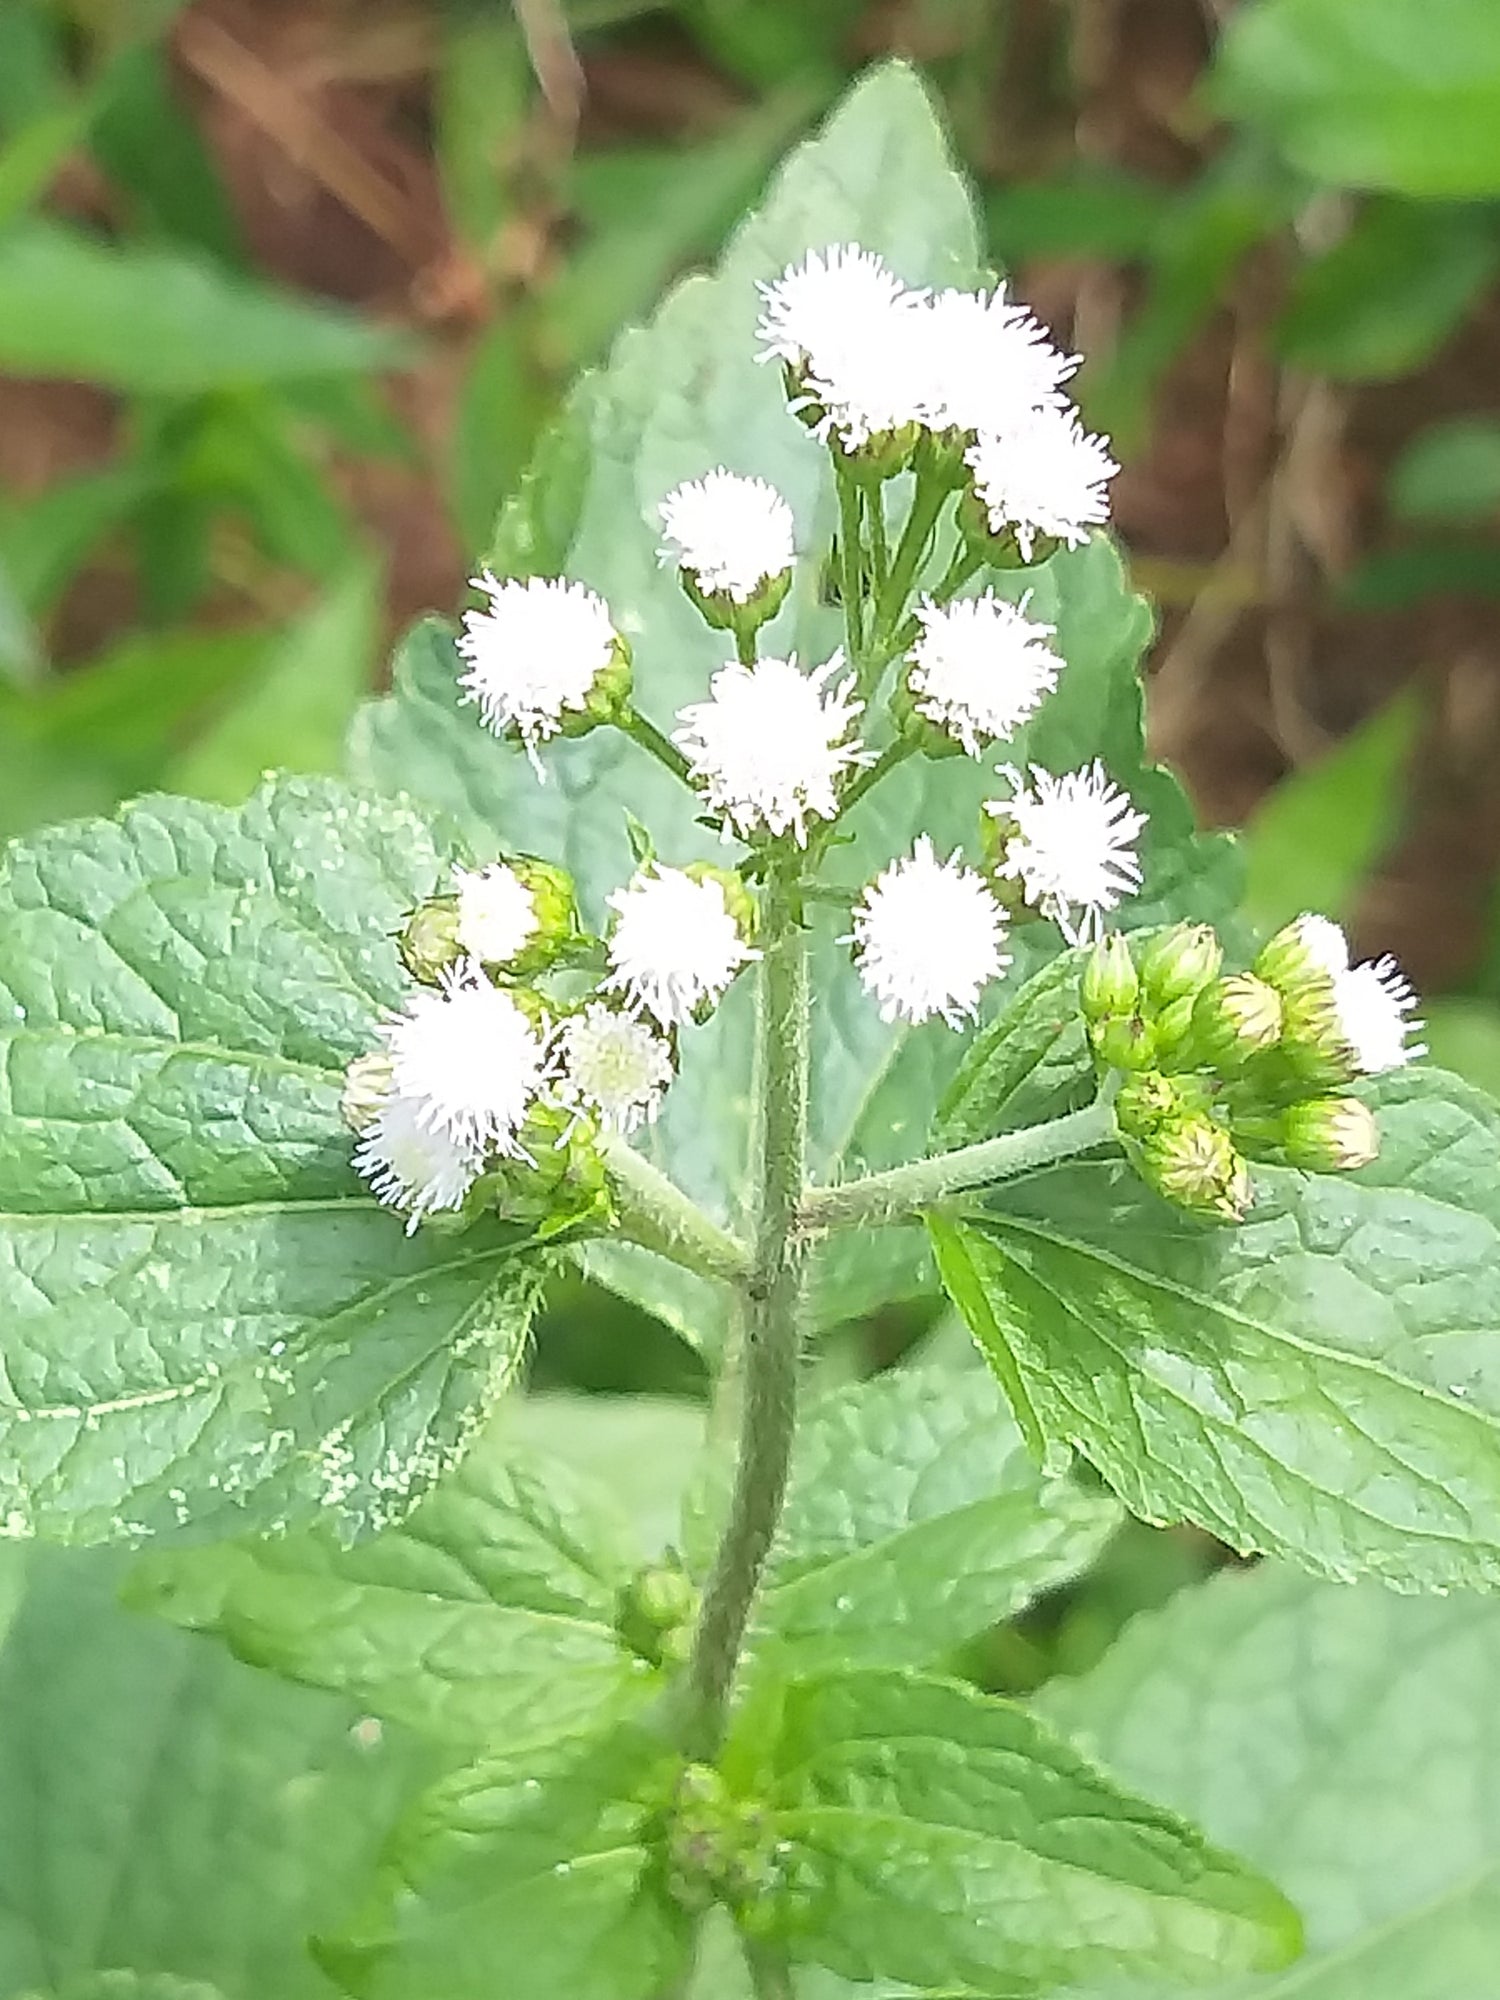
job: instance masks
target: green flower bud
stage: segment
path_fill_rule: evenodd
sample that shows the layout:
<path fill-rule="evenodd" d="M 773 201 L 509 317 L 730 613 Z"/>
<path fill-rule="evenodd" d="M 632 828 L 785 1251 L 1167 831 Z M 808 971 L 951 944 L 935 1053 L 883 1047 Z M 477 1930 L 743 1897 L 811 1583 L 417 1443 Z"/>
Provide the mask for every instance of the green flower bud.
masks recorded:
<path fill-rule="evenodd" d="M 1143 1177 L 1170 1203 L 1193 1213 L 1219 1220 L 1237 1222 L 1248 1212 L 1253 1196 L 1248 1170 L 1227 1132 L 1208 1115 L 1189 1114 L 1163 1128 L 1141 1148 L 1140 1161 Z"/>
<path fill-rule="evenodd" d="M 890 699 L 890 710 L 899 734 L 920 754 L 933 759 L 943 759 L 965 754 L 963 745 L 948 731 L 920 712 L 911 691 L 909 681 L 910 665 L 909 661 L 902 669 Z"/>
<path fill-rule="evenodd" d="M 1282 1116 L 1282 1145 L 1288 1165 L 1316 1172 L 1350 1171 L 1368 1165 L 1378 1156 L 1380 1142 L 1376 1120 L 1370 1108 L 1357 1097 L 1334 1097 L 1309 1100 L 1291 1107 Z"/>
<path fill-rule="evenodd" d="M 675 1900 L 688 1910 L 701 1911 L 720 1901 L 734 1907 L 761 1895 L 774 1876 L 774 1841 L 772 1824 L 763 1806 L 734 1796 L 720 1774 L 709 1765 L 688 1765 L 680 1775 L 667 1815 L 666 1834 L 667 1888 Z"/>
<path fill-rule="evenodd" d="M 1140 981 L 1125 937 L 1119 932 L 1109 932 L 1095 945 L 1085 965 L 1080 984 L 1080 998 L 1085 1019 L 1090 1022 L 1102 1022 L 1107 1016 L 1128 1015 L 1134 1010 L 1140 989 Z"/>
<path fill-rule="evenodd" d="M 1194 996 L 1220 973 L 1223 949 L 1210 925 L 1178 924 L 1144 945 L 1138 963 L 1142 989 L 1153 1007 L 1164 1010 L 1184 998 Z"/>
<path fill-rule="evenodd" d="M 1102 1066 L 1129 1072 L 1146 1070 L 1152 1067 L 1156 1053 L 1156 1034 L 1152 1024 L 1135 1015 L 1115 1015 L 1089 1025 L 1089 1040 L 1097 1060 Z"/>
<path fill-rule="evenodd" d="M 1011 569 L 1025 566 L 1014 535 L 1009 529 L 997 535 L 992 528 L 988 511 L 971 486 L 966 486 L 960 497 L 956 512 L 956 524 L 971 552 L 980 557 L 990 568 Z M 1034 553 L 1033 561 L 1042 561 L 1044 556 Z"/>
<path fill-rule="evenodd" d="M 1283 994 L 1283 1025 L 1276 1056 L 1294 1081 L 1298 1096 L 1310 1089 L 1320 1090 L 1335 1089 L 1353 1082 L 1360 1072 L 1356 1053 L 1345 1034 L 1338 1010 L 1333 981 L 1327 974 L 1315 973 Z"/>
<path fill-rule="evenodd" d="M 615 1630 L 631 1652 L 655 1666 L 676 1658 L 681 1649 L 679 1642 L 684 1635 L 690 1638 L 698 1603 L 698 1592 L 682 1567 L 674 1561 L 667 1561 L 638 1573 L 619 1593 Z"/>
<path fill-rule="evenodd" d="M 1171 1077 L 1149 1070 L 1124 1079 L 1115 1100 L 1115 1115 L 1120 1130 L 1128 1138 L 1145 1141 L 1155 1137 L 1163 1128 L 1188 1116 L 1205 1114 L 1211 1109 L 1212 1095 L 1208 1083 L 1196 1077 Z"/>
<path fill-rule="evenodd" d="M 1201 990 L 1194 1003 L 1188 1049 L 1203 1065 L 1233 1070 L 1276 1044 L 1283 1026 L 1283 1004 L 1276 990 L 1254 974 L 1245 973 L 1218 980 Z"/>
<path fill-rule="evenodd" d="M 357 1134 L 363 1134 L 383 1109 L 391 1091 L 393 1067 L 389 1052 L 376 1050 L 353 1059 L 347 1067 L 340 1105 L 341 1118 L 348 1129 Z"/>
<path fill-rule="evenodd" d="M 630 649 L 625 639 L 616 633 L 609 660 L 596 674 L 582 709 L 563 709 L 560 717 L 558 733 L 567 738 L 580 738 L 596 727 L 619 722 L 629 707 L 632 685 L 632 670 Z"/>
<path fill-rule="evenodd" d="M 1340 928 L 1327 918 L 1306 913 L 1278 931 L 1259 952 L 1252 969 L 1288 1000 L 1305 992 L 1324 993 L 1329 989 L 1333 975 L 1348 964 L 1347 944 Z"/>
<path fill-rule="evenodd" d="M 1193 1067 L 1192 1032 L 1193 1011 L 1198 994 L 1186 993 L 1175 999 L 1157 1013 L 1154 1020 L 1157 1038 L 1158 1059 L 1163 1068 L 1171 1070 Z"/>
<path fill-rule="evenodd" d="M 793 572 L 790 568 L 764 580 L 743 602 L 726 591 L 703 591 L 695 572 L 681 567 L 678 577 L 683 591 L 711 628 L 732 631 L 737 638 L 750 638 L 779 612 L 789 590 Z"/>
<path fill-rule="evenodd" d="M 511 971 L 529 977 L 553 964 L 587 940 L 580 921 L 574 882 L 570 874 L 564 869 L 534 857 L 520 855 L 508 864 L 532 897 L 537 927 L 534 936 L 512 962 Z"/>
<path fill-rule="evenodd" d="M 528 1158 L 504 1160 L 479 1179 L 469 1201 L 493 1207 L 503 1219 L 528 1226 L 542 1242 L 567 1234 L 602 1233 L 615 1220 L 607 1176 L 598 1147 L 596 1127 L 588 1119 L 550 1102 L 535 1103 L 517 1137 Z M 521 990 L 514 996 L 520 1001 L 538 998 Z"/>
<path fill-rule="evenodd" d="M 911 466 L 914 454 L 924 439 L 921 426 L 914 422 L 871 436 L 851 454 L 846 454 L 837 439 L 830 440 L 830 448 L 842 460 L 852 464 L 858 476 L 876 485 L 899 475 Z"/>
<path fill-rule="evenodd" d="M 421 984 L 432 986 L 440 984 L 442 974 L 456 965 L 465 954 L 459 939 L 458 899 L 454 894 L 429 898 L 412 911 L 397 939 L 397 951 L 403 965 L 410 976 Z"/>

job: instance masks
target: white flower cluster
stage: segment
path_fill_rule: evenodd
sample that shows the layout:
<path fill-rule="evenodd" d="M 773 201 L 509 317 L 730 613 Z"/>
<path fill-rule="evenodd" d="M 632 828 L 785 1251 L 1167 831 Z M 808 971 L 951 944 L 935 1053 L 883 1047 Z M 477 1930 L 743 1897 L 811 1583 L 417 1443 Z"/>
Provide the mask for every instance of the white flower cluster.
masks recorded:
<path fill-rule="evenodd" d="M 1087 433 L 1062 390 L 1079 360 L 1058 350 L 1035 319 L 999 286 L 989 292 L 909 290 L 871 251 L 845 244 L 812 254 L 762 288 L 761 359 L 782 361 L 796 385 L 795 403 L 821 438 L 831 438 L 850 455 L 883 439 L 914 432 L 952 441 L 961 451 L 994 535 L 1012 535 L 1025 561 L 1049 537 L 1075 547 L 1108 518 L 1107 484 L 1118 470 L 1104 439 Z"/>

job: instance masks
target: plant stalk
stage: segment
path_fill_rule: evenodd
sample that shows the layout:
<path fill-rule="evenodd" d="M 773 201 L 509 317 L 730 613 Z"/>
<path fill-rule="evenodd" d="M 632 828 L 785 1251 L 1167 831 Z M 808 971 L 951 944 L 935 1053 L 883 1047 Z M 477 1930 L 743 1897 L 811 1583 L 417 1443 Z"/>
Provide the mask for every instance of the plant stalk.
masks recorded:
<path fill-rule="evenodd" d="M 862 587 L 862 546 L 860 490 L 856 477 L 841 464 L 835 463 L 835 477 L 840 515 L 838 543 L 839 549 L 839 589 L 844 611 L 847 655 L 851 664 L 863 680 L 863 643 L 861 621 Z"/>
<path fill-rule="evenodd" d="M 877 606 L 871 650 L 879 654 L 887 637 L 901 617 L 940 513 L 953 490 L 952 486 L 929 474 L 918 478 L 907 520 Z"/>
<path fill-rule="evenodd" d="M 604 1134 L 600 1145 L 623 1235 L 697 1275 L 734 1284 L 745 1282 L 751 1271 L 749 1248 L 714 1222 L 668 1178 L 617 1134 Z"/>
<path fill-rule="evenodd" d="M 632 705 L 618 718 L 618 726 L 684 784 L 691 784 L 690 768 L 686 757 L 671 740 Z"/>
<path fill-rule="evenodd" d="M 784 1499 L 795 1421 L 803 1270 L 802 1247 L 795 1226 L 804 1191 L 808 1092 L 808 987 L 806 950 L 792 864 L 771 868 L 762 901 L 762 957 L 758 991 L 758 1066 L 760 1110 L 757 1225 L 751 1267 L 742 1287 L 744 1310 L 743 1401 L 737 1473 L 728 1521 L 702 1605 L 688 1669 L 689 1708 L 685 1747 L 692 1758 L 711 1762 L 721 1746 L 736 1667 L 752 1607 Z"/>
<path fill-rule="evenodd" d="M 1081 1110 L 1047 1122 L 841 1185 L 809 1189 L 798 1213 L 798 1228 L 805 1234 L 894 1223 L 940 1208 L 966 1193 L 1083 1153 L 1116 1137 L 1117 1128 L 1112 1104 L 1101 1099 Z"/>

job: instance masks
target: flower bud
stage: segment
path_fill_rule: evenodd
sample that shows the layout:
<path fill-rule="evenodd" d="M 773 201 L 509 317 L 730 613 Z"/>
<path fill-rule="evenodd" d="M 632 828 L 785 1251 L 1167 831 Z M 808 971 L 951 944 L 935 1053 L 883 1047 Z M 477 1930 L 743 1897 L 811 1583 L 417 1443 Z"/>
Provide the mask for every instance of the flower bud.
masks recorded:
<path fill-rule="evenodd" d="M 616 1630 L 630 1652 L 656 1666 L 677 1655 L 679 1634 L 690 1633 L 698 1604 L 698 1591 L 679 1563 L 668 1560 L 640 1572 L 620 1591 L 616 1616 Z"/>
<path fill-rule="evenodd" d="M 890 699 L 890 712 L 899 734 L 917 753 L 933 759 L 943 759 L 965 754 L 963 744 L 949 731 L 918 710 L 910 685 L 911 661 L 903 666 Z"/>
<path fill-rule="evenodd" d="M 966 486 L 961 494 L 956 511 L 956 524 L 971 552 L 980 557 L 990 568 L 1011 569 L 1023 567 L 1023 560 L 1013 532 L 1008 529 L 998 535 L 992 528 L 988 510 L 971 486 Z M 1034 561 L 1045 560 L 1044 554 L 1035 554 Z"/>
<path fill-rule="evenodd" d="M 668 1813 L 666 1832 L 667 1889 L 674 1899 L 690 1910 L 704 1910 L 718 1900 L 733 1907 L 763 1892 L 775 1867 L 771 1821 L 762 1805 L 736 1797 L 716 1769 L 696 1763 L 682 1770 Z"/>
<path fill-rule="evenodd" d="M 1329 975 L 1317 972 L 1282 994 L 1283 1026 L 1276 1053 L 1304 1096 L 1308 1087 L 1320 1090 L 1334 1089 L 1353 1082 L 1360 1073 L 1357 1056 L 1345 1032 L 1338 1007 L 1335 983 Z"/>
<path fill-rule="evenodd" d="M 1149 1069 L 1155 1060 L 1156 1036 L 1152 1024 L 1135 1015 L 1115 1015 L 1089 1024 L 1089 1040 L 1098 1062 L 1105 1067 L 1131 1072 Z"/>
<path fill-rule="evenodd" d="M 679 570 L 679 578 L 683 591 L 711 628 L 732 631 L 737 638 L 749 638 L 776 615 L 784 602 L 794 573 L 790 568 L 764 579 L 747 598 L 741 601 L 726 591 L 704 591 L 694 571 L 684 567 Z"/>
<path fill-rule="evenodd" d="M 607 1176 L 597 1142 L 597 1129 L 589 1119 L 558 1105 L 539 1100 L 532 1107 L 517 1136 L 527 1158 L 508 1159 L 486 1174 L 477 1186 L 503 1219 L 529 1226 L 539 1242 L 569 1234 L 603 1232 L 614 1219 Z"/>
<path fill-rule="evenodd" d="M 558 733 L 567 738 L 581 737 L 597 726 L 618 723 L 629 707 L 632 685 L 632 669 L 630 649 L 625 639 L 616 633 L 608 662 L 595 675 L 582 709 L 566 709 L 562 712 Z"/>
<path fill-rule="evenodd" d="M 1193 1213 L 1219 1220 L 1237 1222 L 1248 1212 L 1253 1196 L 1248 1170 L 1226 1131 L 1206 1114 L 1191 1113 L 1167 1125 L 1140 1149 L 1142 1176 L 1170 1203 Z"/>
<path fill-rule="evenodd" d="M 347 1065 L 340 1105 L 341 1118 L 350 1131 L 362 1135 L 382 1111 L 391 1092 L 393 1072 L 392 1058 L 387 1050 L 376 1050 L 355 1058 Z"/>
<path fill-rule="evenodd" d="M 1178 924 L 1145 944 L 1138 963 L 1142 989 L 1153 1008 L 1165 1009 L 1185 998 L 1193 997 L 1218 975 L 1222 961 L 1222 948 L 1212 927 L 1200 924 Z"/>
<path fill-rule="evenodd" d="M 1141 986 L 1126 938 L 1120 932 L 1109 932 L 1095 945 L 1084 967 L 1080 985 L 1080 997 L 1085 1020 L 1100 1023 L 1108 1016 L 1129 1015 L 1134 1009 Z"/>
<path fill-rule="evenodd" d="M 831 447 L 841 459 L 851 462 L 858 475 L 876 485 L 897 476 L 909 468 L 924 435 L 920 425 L 910 421 L 891 430 L 871 435 L 850 454 L 845 454 L 837 441 Z"/>
<path fill-rule="evenodd" d="M 1275 989 L 1254 974 L 1245 973 L 1218 980 L 1201 990 L 1194 1003 L 1188 1049 L 1204 1065 L 1232 1071 L 1277 1042 L 1283 1023 L 1282 1001 Z"/>
<path fill-rule="evenodd" d="M 410 976 L 421 984 L 433 986 L 440 984 L 443 973 L 454 967 L 465 954 L 459 936 L 459 899 L 455 894 L 429 898 L 411 912 L 397 939 L 397 951 L 403 965 Z"/>
<path fill-rule="evenodd" d="M 1154 1022 L 1157 1039 L 1158 1060 L 1163 1068 L 1169 1070 L 1188 1069 L 1194 1066 L 1192 1023 L 1197 993 L 1186 993 L 1173 1000 L 1155 1015 Z"/>
<path fill-rule="evenodd" d="M 1289 1108 L 1282 1117 L 1282 1145 L 1288 1165 L 1316 1172 L 1350 1171 L 1370 1164 L 1378 1155 L 1380 1140 L 1375 1117 L 1365 1102 L 1351 1096 L 1308 1100 Z"/>
<path fill-rule="evenodd" d="M 519 856 L 508 864 L 531 896 L 536 915 L 535 935 L 511 962 L 511 970 L 525 977 L 546 969 L 585 940 L 580 921 L 573 878 L 565 869 L 532 856 Z"/>
<path fill-rule="evenodd" d="M 1128 1138 L 1143 1141 L 1151 1139 L 1167 1125 L 1181 1120 L 1189 1114 L 1206 1114 L 1211 1106 L 1211 1093 L 1207 1083 L 1196 1077 L 1171 1077 L 1150 1070 L 1125 1078 L 1115 1099 L 1115 1115 L 1120 1130 Z"/>

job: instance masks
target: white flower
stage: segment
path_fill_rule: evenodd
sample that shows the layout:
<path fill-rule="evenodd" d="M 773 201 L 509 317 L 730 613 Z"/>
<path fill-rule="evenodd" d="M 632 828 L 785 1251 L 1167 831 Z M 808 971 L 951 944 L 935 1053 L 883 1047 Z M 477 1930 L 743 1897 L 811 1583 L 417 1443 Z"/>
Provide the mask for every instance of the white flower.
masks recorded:
<path fill-rule="evenodd" d="M 441 989 L 413 994 L 402 1013 L 381 1030 L 392 1057 L 394 1094 L 412 1102 L 416 1118 L 426 1129 L 443 1133 L 461 1147 L 493 1148 L 512 1157 L 527 1157 L 516 1136 L 547 1076 L 546 1039 L 510 994 L 490 984 L 474 966 L 463 963 L 443 975 Z"/>
<path fill-rule="evenodd" d="M 748 667 L 731 663 L 713 676 L 710 700 L 683 708 L 674 738 L 688 757 L 691 774 L 714 811 L 721 813 L 743 837 L 761 828 L 779 835 L 790 829 L 804 842 L 806 816 L 835 817 L 838 807 L 835 782 L 844 770 L 868 760 L 868 753 L 846 737 L 863 704 L 852 698 L 853 676 L 828 685 L 845 664 L 838 651 L 823 666 L 804 676 L 793 660 L 763 659 Z"/>
<path fill-rule="evenodd" d="M 419 1106 L 408 1097 L 390 1097 L 362 1133 L 354 1155 L 355 1164 L 381 1202 L 407 1212 L 409 1234 L 428 1213 L 459 1208 L 482 1168 L 482 1148 L 457 1140 L 446 1131 L 425 1124 Z"/>
<path fill-rule="evenodd" d="M 1357 1067 L 1363 1074 L 1375 1074 L 1404 1065 L 1427 1051 L 1424 1045 L 1407 1039 L 1421 1028 L 1412 1016 L 1418 1000 L 1394 959 L 1387 956 L 1342 970 L 1333 969 L 1334 999 L 1340 1032 L 1354 1054 Z"/>
<path fill-rule="evenodd" d="M 858 974 L 887 1021 L 901 1017 L 916 1024 L 938 1013 L 953 1027 L 975 1012 L 982 989 L 1012 962 L 1003 949 L 1007 925 L 1005 914 L 979 874 L 954 858 L 940 863 L 927 836 L 921 836 L 911 857 L 894 861 L 866 890 L 853 912 L 853 937 Z"/>
<path fill-rule="evenodd" d="M 1147 817 L 1133 808 L 1129 796 L 1115 788 L 1098 759 L 1090 766 L 1058 777 L 1032 766 L 1028 784 L 1017 771 L 1006 772 L 1016 790 L 1011 800 L 988 803 L 986 810 L 1000 820 L 1013 822 L 1016 830 L 1008 844 L 998 873 L 1021 881 L 1026 902 L 1057 923 L 1070 944 L 1094 942 L 1103 932 L 1102 915 L 1139 887 L 1142 872 L 1133 847 Z"/>
<path fill-rule="evenodd" d="M 1055 687 L 1064 663 L 1046 642 L 1054 636 L 1054 628 L 1032 622 L 1024 615 L 1028 598 L 1018 607 L 988 591 L 980 596 L 941 607 L 925 600 L 916 612 L 923 629 L 912 650 L 908 679 L 917 711 L 953 736 L 971 756 L 979 755 L 985 739 L 1008 739 Z"/>
<path fill-rule="evenodd" d="M 966 455 L 979 499 L 987 509 L 993 532 L 1013 531 L 1024 560 L 1029 562 L 1037 539 L 1051 536 L 1073 547 L 1087 539 L 1088 528 L 1108 521 L 1107 483 L 1119 469 L 1109 454 L 1107 440 L 1084 432 L 1075 412 L 1065 408 L 1047 408 L 1035 410 L 1023 422 L 994 435 L 982 435 Z"/>
<path fill-rule="evenodd" d="M 474 960 L 502 967 L 517 958 L 537 932 L 538 920 L 534 897 L 513 869 L 501 861 L 476 872 L 458 868 L 453 872 L 457 891 L 457 940 L 462 951 Z"/>
<path fill-rule="evenodd" d="M 764 301 L 757 327 L 761 360 L 779 359 L 796 366 L 857 341 L 865 324 L 876 314 L 909 295 L 902 283 L 874 253 L 852 243 L 810 252 L 800 265 L 789 266 L 777 280 L 757 285 Z"/>
<path fill-rule="evenodd" d="M 659 509 L 665 541 L 660 560 L 675 563 L 693 575 L 704 594 L 721 593 L 743 605 L 766 583 L 785 574 L 794 564 L 794 524 L 790 508 L 776 489 L 763 479 L 741 476 L 719 468 L 697 481 L 683 484 L 670 493 Z"/>
<path fill-rule="evenodd" d="M 723 884 L 712 877 L 700 881 L 680 870 L 650 864 L 607 900 L 617 917 L 607 946 L 611 970 L 605 986 L 623 993 L 631 1007 L 649 1012 L 664 1028 L 690 1021 L 700 1006 L 717 1002 L 741 966 L 760 955 L 745 945 L 726 898 Z"/>
<path fill-rule="evenodd" d="M 1026 422 L 1036 409 L 1057 402 L 1060 386 L 1079 366 L 1079 357 L 1061 353 L 1029 311 L 1007 299 L 1003 284 L 990 293 L 947 290 L 930 299 L 921 315 L 924 418 L 931 428 L 1001 434 Z"/>
<path fill-rule="evenodd" d="M 569 711 L 583 711 L 598 676 L 613 660 L 616 638 L 607 607 L 598 595 L 580 583 L 563 579 L 532 578 L 500 582 L 486 571 L 471 582 L 489 596 L 488 610 L 465 612 L 457 649 L 470 667 L 459 679 L 468 699 L 478 704 L 483 722 L 498 736 L 512 729 L 519 734 L 540 776 L 536 745 L 559 732 Z"/>
<path fill-rule="evenodd" d="M 921 422 L 925 410 L 921 390 L 925 375 L 923 342 L 924 318 L 917 295 L 905 294 L 897 300 L 869 310 L 859 325 L 850 327 L 845 337 L 825 339 L 805 362 L 803 394 L 791 403 L 792 410 L 817 409 L 820 413 L 813 432 L 822 442 L 835 435 L 845 453 L 852 453 L 876 437 Z"/>
<path fill-rule="evenodd" d="M 564 1066 L 562 1096 L 575 1107 L 596 1113 L 604 1124 L 627 1134 L 656 1116 L 662 1096 L 674 1076 L 670 1045 L 644 1022 L 596 1000 L 563 1024 L 558 1039 Z"/>
<path fill-rule="evenodd" d="M 1304 913 L 1293 922 L 1297 937 L 1308 959 L 1316 969 L 1334 978 L 1349 969 L 1348 944 L 1341 927 L 1326 916 L 1316 913 Z"/>

